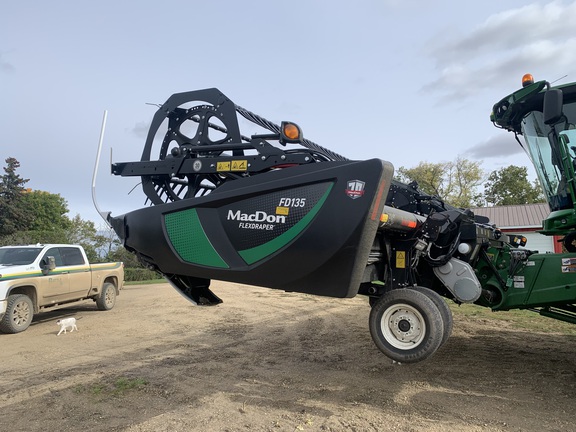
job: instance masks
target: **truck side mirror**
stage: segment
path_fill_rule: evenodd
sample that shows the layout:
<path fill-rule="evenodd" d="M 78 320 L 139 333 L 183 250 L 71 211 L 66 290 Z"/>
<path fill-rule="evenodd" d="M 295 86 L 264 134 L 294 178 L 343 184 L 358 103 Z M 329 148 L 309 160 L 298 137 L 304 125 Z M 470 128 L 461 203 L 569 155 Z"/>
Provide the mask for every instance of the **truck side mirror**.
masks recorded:
<path fill-rule="evenodd" d="M 42 260 L 42 274 L 47 275 L 48 273 L 56 268 L 55 258 L 53 256 L 49 256 Z"/>
<path fill-rule="evenodd" d="M 543 107 L 543 111 L 544 123 L 548 125 L 552 125 L 557 123 L 562 117 L 563 95 L 562 91 L 558 89 L 552 89 L 545 92 L 544 96 Z"/>

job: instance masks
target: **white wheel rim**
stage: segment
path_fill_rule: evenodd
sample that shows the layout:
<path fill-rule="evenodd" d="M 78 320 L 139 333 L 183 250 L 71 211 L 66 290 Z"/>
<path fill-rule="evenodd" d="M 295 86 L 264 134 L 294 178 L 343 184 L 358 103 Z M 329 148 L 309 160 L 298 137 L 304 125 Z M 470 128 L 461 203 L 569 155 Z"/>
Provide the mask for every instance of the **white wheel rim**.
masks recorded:
<path fill-rule="evenodd" d="M 406 304 L 395 304 L 384 311 L 381 321 L 381 328 L 383 335 L 387 342 L 395 348 L 402 350 L 408 350 L 413 349 L 420 345 L 424 339 L 426 332 L 426 325 L 423 316 L 417 309 L 410 305 Z"/>
<path fill-rule="evenodd" d="M 14 323 L 19 326 L 23 325 L 25 323 L 29 320 L 30 314 L 30 309 L 28 303 L 23 301 L 16 304 L 14 310 Z"/>
<path fill-rule="evenodd" d="M 115 297 L 115 292 L 112 292 L 112 289 L 108 289 L 105 294 L 105 302 L 107 306 L 111 306 L 109 305 L 113 304 Z"/>

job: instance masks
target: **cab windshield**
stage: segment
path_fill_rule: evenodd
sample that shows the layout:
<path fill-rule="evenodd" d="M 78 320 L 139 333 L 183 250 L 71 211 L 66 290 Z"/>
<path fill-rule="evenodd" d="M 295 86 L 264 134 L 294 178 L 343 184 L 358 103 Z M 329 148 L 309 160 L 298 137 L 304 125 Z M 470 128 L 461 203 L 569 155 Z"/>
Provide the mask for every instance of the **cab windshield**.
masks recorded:
<path fill-rule="evenodd" d="M 526 150 L 529 154 L 546 197 L 552 211 L 564 209 L 573 209 L 573 204 L 568 189 L 568 179 L 562 164 L 560 149 L 557 140 L 558 134 L 563 131 L 569 136 L 575 136 L 570 140 L 576 147 L 576 102 L 563 105 L 564 120 L 554 126 L 556 133 L 553 133 L 551 126 L 544 124 L 542 111 L 532 111 L 524 117 L 522 124 L 522 132 L 527 146 Z M 571 150 L 569 154 L 573 157 L 575 153 Z"/>

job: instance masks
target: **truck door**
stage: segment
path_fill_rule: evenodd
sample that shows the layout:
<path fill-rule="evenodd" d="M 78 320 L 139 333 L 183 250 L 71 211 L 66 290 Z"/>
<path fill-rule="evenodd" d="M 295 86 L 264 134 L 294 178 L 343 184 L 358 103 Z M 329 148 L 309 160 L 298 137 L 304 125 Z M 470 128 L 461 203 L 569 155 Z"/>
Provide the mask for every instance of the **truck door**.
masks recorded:
<path fill-rule="evenodd" d="M 59 247 L 65 266 L 69 273 L 70 298 L 75 299 L 84 297 L 89 294 L 91 287 L 91 273 L 89 264 L 85 260 L 84 256 L 78 247 Z"/>
<path fill-rule="evenodd" d="M 47 250 L 43 256 L 40 262 L 47 262 L 47 257 L 52 256 L 55 258 L 56 268 L 48 273 L 49 274 L 40 277 L 39 280 L 40 288 L 38 293 L 39 303 L 42 306 L 58 303 L 67 300 L 69 297 L 69 275 L 63 264 L 64 262 L 60 253 L 59 248 L 55 247 Z"/>

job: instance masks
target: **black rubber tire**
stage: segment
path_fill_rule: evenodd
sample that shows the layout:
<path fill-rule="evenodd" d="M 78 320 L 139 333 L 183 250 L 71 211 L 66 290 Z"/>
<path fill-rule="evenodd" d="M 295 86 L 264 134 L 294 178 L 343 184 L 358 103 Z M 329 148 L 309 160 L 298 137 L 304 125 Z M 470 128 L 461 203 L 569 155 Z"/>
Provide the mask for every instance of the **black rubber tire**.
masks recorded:
<path fill-rule="evenodd" d="M 442 296 L 437 293 L 431 289 L 425 287 L 417 286 L 412 288 L 427 295 L 434 303 L 439 310 L 444 326 L 444 330 L 442 339 L 441 346 L 448 340 L 452 333 L 453 327 L 453 318 L 452 313 L 448 305 Z"/>
<path fill-rule="evenodd" d="M 372 308 L 369 318 L 369 326 L 373 341 L 380 350 L 391 359 L 400 363 L 415 363 L 423 360 L 434 354 L 441 345 L 444 331 L 444 327 L 440 311 L 433 301 L 425 294 L 417 290 L 404 288 L 390 291 L 384 294 Z"/>
<path fill-rule="evenodd" d="M 26 330 L 32 322 L 34 311 L 34 307 L 31 299 L 26 294 L 14 294 L 9 296 L 7 302 L 7 309 L 0 323 L 0 332 L 12 334 L 21 332 Z"/>
<path fill-rule="evenodd" d="M 99 310 L 104 311 L 110 310 L 114 307 L 116 300 L 117 293 L 116 292 L 116 287 L 111 283 L 104 283 L 102 290 L 98 297 L 96 299 L 96 304 Z"/>

